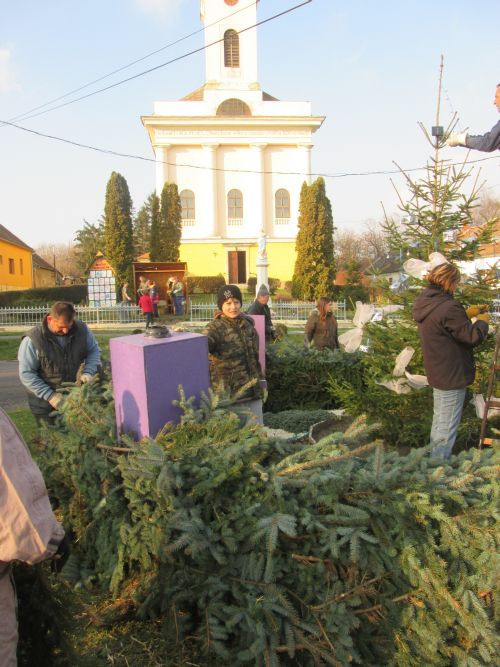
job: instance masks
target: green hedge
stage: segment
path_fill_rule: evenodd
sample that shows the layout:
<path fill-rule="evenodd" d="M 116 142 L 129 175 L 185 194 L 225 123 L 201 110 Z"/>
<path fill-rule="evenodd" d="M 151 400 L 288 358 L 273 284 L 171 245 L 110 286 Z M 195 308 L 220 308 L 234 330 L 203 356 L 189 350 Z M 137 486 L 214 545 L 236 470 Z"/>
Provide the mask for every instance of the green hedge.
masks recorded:
<path fill-rule="evenodd" d="M 225 277 L 221 274 L 214 276 L 188 276 L 187 279 L 188 294 L 198 293 L 215 294 L 220 287 L 225 284 Z"/>
<path fill-rule="evenodd" d="M 50 287 L 35 288 L 26 290 L 21 290 L 0 292 L 0 307 L 21 306 L 32 306 L 50 304 L 56 301 L 67 301 L 78 305 L 87 299 L 87 284 L 81 285 L 73 285 Z"/>

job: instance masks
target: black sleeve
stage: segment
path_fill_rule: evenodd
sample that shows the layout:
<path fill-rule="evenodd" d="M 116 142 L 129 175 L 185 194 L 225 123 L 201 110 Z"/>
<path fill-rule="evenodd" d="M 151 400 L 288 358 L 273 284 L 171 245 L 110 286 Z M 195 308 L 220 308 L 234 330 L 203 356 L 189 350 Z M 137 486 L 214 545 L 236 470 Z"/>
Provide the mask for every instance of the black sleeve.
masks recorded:
<path fill-rule="evenodd" d="M 479 345 L 486 338 L 488 331 L 488 326 L 485 321 L 477 320 L 474 324 L 469 320 L 462 305 L 458 301 L 452 300 L 446 312 L 443 323 L 446 329 L 452 336 L 456 340 L 460 343 L 472 347 Z"/>

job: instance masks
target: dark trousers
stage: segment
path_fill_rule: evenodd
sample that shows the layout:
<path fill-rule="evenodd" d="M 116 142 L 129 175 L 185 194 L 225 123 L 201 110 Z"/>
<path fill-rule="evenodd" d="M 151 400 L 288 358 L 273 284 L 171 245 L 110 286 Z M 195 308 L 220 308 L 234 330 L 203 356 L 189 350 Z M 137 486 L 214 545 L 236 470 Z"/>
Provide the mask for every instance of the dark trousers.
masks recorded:
<path fill-rule="evenodd" d="M 145 313 L 146 323 L 146 328 L 152 326 L 153 322 L 153 313 L 147 312 Z"/>

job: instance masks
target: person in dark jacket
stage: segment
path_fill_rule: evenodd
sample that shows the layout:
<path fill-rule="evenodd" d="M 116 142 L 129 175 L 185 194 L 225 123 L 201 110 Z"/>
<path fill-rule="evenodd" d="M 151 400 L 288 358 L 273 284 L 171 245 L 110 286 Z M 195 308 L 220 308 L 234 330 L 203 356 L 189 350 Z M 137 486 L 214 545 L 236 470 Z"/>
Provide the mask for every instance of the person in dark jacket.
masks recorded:
<path fill-rule="evenodd" d="M 248 314 L 253 315 L 263 315 L 265 318 L 265 342 L 267 344 L 275 340 L 276 336 L 275 330 L 272 321 L 270 310 L 268 305 L 270 294 L 266 286 L 262 283 L 257 293 L 255 300 L 247 311 Z"/>
<path fill-rule="evenodd" d="M 468 148 L 486 152 L 491 152 L 495 150 L 500 150 L 500 120 L 490 131 L 482 135 L 470 135 L 466 132 L 460 133 L 451 133 L 446 142 L 450 147 L 460 146 L 464 146 Z M 497 84 L 496 93 L 494 103 L 500 113 L 500 84 Z"/>
<path fill-rule="evenodd" d="M 314 347 L 320 350 L 327 349 L 333 350 L 339 348 L 337 321 L 332 312 L 332 300 L 328 297 L 319 297 L 316 309 L 312 311 L 306 323 L 305 330 L 306 340 Z"/>
<path fill-rule="evenodd" d="M 455 442 L 466 392 L 466 387 L 474 381 L 475 367 L 472 348 L 483 342 L 488 332 L 489 314 L 478 313 L 478 308 L 472 307 L 468 310 L 469 316 L 477 313 L 477 321 L 473 324 L 463 306 L 452 297 L 460 281 L 460 273 L 457 267 L 450 263 L 443 263 L 432 269 L 427 276 L 429 286 L 422 291 L 415 301 L 412 314 L 417 323 L 422 347 L 424 365 L 429 385 L 433 388 L 434 408 L 430 439 L 431 455 L 449 459 Z"/>
<path fill-rule="evenodd" d="M 263 387 L 265 383 L 259 359 L 258 348 L 258 335 L 252 320 L 248 315 L 241 312 L 242 298 L 240 289 L 235 285 L 222 285 L 218 292 L 217 303 L 220 310 L 202 332 L 208 337 L 208 344 L 211 382 L 214 389 L 221 386 L 231 395 L 235 395 L 248 383 L 255 381 L 239 397 L 239 401 L 243 402 L 259 423 L 263 423 L 262 408 Z"/>
<path fill-rule="evenodd" d="M 89 382 L 97 372 L 101 361 L 99 346 L 94 336 L 85 323 L 75 319 L 75 310 L 72 303 L 60 301 L 53 304 L 42 323 L 31 329 L 23 339 L 18 351 L 19 369 L 20 380 L 27 390 L 29 407 L 38 421 L 49 418 L 50 413 L 57 409 L 63 395 L 57 390 L 63 382 L 75 382 L 82 367 L 83 370 L 79 378 L 81 383 Z"/>

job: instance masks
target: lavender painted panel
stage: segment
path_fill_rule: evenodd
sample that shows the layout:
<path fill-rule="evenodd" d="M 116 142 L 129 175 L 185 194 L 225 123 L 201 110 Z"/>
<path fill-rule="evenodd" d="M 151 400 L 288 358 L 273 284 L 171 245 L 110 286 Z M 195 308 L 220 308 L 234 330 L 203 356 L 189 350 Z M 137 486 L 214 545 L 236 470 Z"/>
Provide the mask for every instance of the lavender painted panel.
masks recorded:
<path fill-rule="evenodd" d="M 266 372 L 265 355 L 265 315 L 259 315 L 249 314 L 248 316 L 252 318 L 259 337 L 259 359 L 264 377 Z"/>
<path fill-rule="evenodd" d="M 184 334 L 173 334 L 173 338 L 163 339 L 164 345 L 148 346 L 145 352 L 146 383 L 148 388 L 149 431 L 153 436 L 164 426 L 167 421 L 179 422 L 183 411 L 178 407 L 171 404 L 179 398 L 178 386 L 183 386 L 186 397 L 195 396 L 198 400 L 202 391 L 207 392 L 210 385 L 208 354 L 208 341 L 206 337 L 198 334 L 182 333 Z"/>
<path fill-rule="evenodd" d="M 151 339 L 140 334 L 111 339 L 110 344 L 113 385 L 118 432 L 133 432 L 139 439 L 149 435 L 153 436 L 169 421 L 179 422 L 182 410 L 172 405 L 172 401 L 178 398 L 178 385 L 182 384 L 188 397 L 193 395 L 199 397 L 202 390 L 207 391 L 209 384 L 208 345 L 206 337 L 198 334 L 184 333 L 173 333 L 171 337 L 164 339 Z"/>
<path fill-rule="evenodd" d="M 139 438 L 148 432 L 148 411 L 143 352 L 140 348 L 131 345 L 129 340 L 132 336 L 110 339 L 110 351 L 113 391 L 115 403 L 115 413 L 118 433 L 129 433 Z"/>

